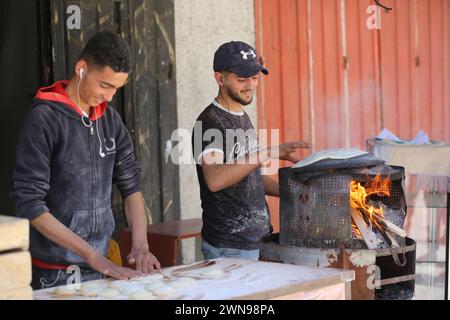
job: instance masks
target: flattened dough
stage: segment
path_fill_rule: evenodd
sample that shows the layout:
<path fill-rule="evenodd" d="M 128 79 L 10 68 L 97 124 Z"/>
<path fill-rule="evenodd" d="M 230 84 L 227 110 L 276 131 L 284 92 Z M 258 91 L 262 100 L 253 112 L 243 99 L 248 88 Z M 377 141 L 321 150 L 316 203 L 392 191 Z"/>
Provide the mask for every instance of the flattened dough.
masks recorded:
<path fill-rule="evenodd" d="M 153 290 L 152 291 L 155 296 L 165 296 L 172 295 L 176 293 L 176 290 L 173 288 L 169 286 L 163 285 L 165 286 L 162 286 L 158 287 Z"/>
<path fill-rule="evenodd" d="M 178 288 L 188 288 L 196 284 L 197 282 L 195 279 L 186 277 L 181 277 L 183 278 L 179 278 L 173 281 L 169 284 L 171 287 Z"/>
<path fill-rule="evenodd" d="M 101 280 L 97 280 L 99 281 L 93 281 L 85 282 L 81 283 L 81 289 L 96 288 L 96 289 L 101 288 L 105 288 L 109 286 L 109 281 Z"/>
<path fill-rule="evenodd" d="M 137 291 L 129 295 L 129 299 L 138 300 L 151 300 L 155 298 L 152 293 L 149 292 L 144 290 L 140 290 L 142 291 Z"/>
<path fill-rule="evenodd" d="M 148 282 L 155 280 L 158 280 L 163 279 L 164 276 L 160 273 L 154 273 L 149 275 L 138 277 L 132 278 L 129 280 L 133 281 Z"/>
<path fill-rule="evenodd" d="M 77 294 L 78 292 L 76 289 L 68 287 L 69 286 L 58 286 L 60 287 L 56 287 L 53 293 L 58 296 L 73 296 Z"/>
<path fill-rule="evenodd" d="M 130 283 L 128 281 L 124 280 L 114 280 L 116 281 L 112 281 L 109 286 L 112 288 L 121 290 L 121 288 L 129 286 Z"/>
<path fill-rule="evenodd" d="M 164 287 L 165 285 L 162 281 L 156 280 L 150 283 L 145 286 L 145 289 L 149 291 L 152 291 L 160 287 Z"/>
<path fill-rule="evenodd" d="M 113 298 L 119 296 L 120 294 L 119 290 L 110 288 L 105 288 L 107 289 L 103 289 L 98 292 L 98 296 L 106 298 Z"/>
<path fill-rule="evenodd" d="M 212 269 L 214 270 L 209 270 L 203 271 L 200 275 L 205 277 L 218 278 L 223 277 L 225 273 L 224 272 L 223 270 L 219 269 Z"/>
<path fill-rule="evenodd" d="M 100 287 L 88 287 L 86 288 L 82 288 L 80 291 L 81 296 L 88 297 L 97 297 L 100 291 L 104 289 Z"/>

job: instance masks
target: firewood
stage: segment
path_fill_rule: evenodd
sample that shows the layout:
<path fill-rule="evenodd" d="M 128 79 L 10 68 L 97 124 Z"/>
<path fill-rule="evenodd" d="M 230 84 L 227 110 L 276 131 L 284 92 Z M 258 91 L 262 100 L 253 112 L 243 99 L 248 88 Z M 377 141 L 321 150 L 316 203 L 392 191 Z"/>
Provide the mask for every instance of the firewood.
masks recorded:
<path fill-rule="evenodd" d="M 383 218 L 380 218 L 385 224 L 390 231 L 397 234 L 402 237 L 406 237 L 407 235 L 406 231 L 394 224 L 387 220 Z"/>
<path fill-rule="evenodd" d="M 391 247 L 396 248 L 400 247 L 399 246 L 399 245 L 395 239 L 392 235 L 388 230 L 386 230 L 385 235 L 386 236 L 389 238 Z"/>
<path fill-rule="evenodd" d="M 376 237 L 373 232 L 369 231 L 361 213 L 357 209 L 351 208 L 351 215 L 357 227 L 360 232 L 362 237 L 368 248 L 369 249 L 377 249 L 378 247 L 378 242 Z"/>
<path fill-rule="evenodd" d="M 402 237 L 406 237 L 407 235 L 407 233 L 401 228 L 392 223 L 384 218 L 379 216 L 373 215 L 372 217 L 377 220 L 378 223 L 384 227 L 385 227 L 391 231 L 392 232 L 397 234 Z M 363 211 L 367 213 L 368 216 L 369 212 L 363 208 L 358 208 L 358 210 Z M 367 216 L 362 212 L 360 213 L 364 216 Z"/>

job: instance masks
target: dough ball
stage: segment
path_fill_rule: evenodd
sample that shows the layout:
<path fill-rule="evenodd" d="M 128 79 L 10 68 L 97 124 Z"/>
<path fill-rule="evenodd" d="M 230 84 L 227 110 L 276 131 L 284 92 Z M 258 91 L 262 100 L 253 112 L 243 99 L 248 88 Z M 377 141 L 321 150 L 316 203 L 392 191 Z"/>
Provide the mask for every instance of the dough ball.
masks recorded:
<path fill-rule="evenodd" d="M 129 295 L 129 299 L 138 300 L 151 300 L 155 298 L 152 293 L 149 292 L 144 290 L 139 290 L 141 291 L 137 291 Z"/>
<path fill-rule="evenodd" d="M 125 286 L 121 286 L 119 290 L 120 290 L 121 293 L 125 295 L 129 295 L 133 293 L 138 291 L 142 291 L 143 289 L 143 287 L 141 286 L 130 284 L 132 285 Z"/>
<path fill-rule="evenodd" d="M 162 286 L 158 287 L 153 290 L 152 291 L 155 296 L 165 296 L 172 295 L 176 293 L 176 290 L 173 288 L 169 286 L 163 285 L 165 286 Z"/>
<path fill-rule="evenodd" d="M 154 281 L 153 281 L 145 286 L 145 289 L 149 291 L 152 291 L 160 287 L 164 287 L 165 285 L 162 281 L 156 280 Z"/>
<path fill-rule="evenodd" d="M 127 286 L 131 283 L 125 280 L 115 280 L 117 281 L 113 281 L 108 285 L 112 288 L 121 290 L 120 289 Z"/>
<path fill-rule="evenodd" d="M 197 281 L 195 279 L 186 277 L 181 277 L 183 278 L 179 278 L 173 281 L 169 284 L 171 287 L 178 288 L 188 288 L 196 284 Z"/>
<path fill-rule="evenodd" d="M 66 286 L 61 286 L 56 288 L 55 287 L 54 293 L 55 295 L 60 296 L 73 296 L 77 294 L 79 292 L 74 288 L 73 288 Z"/>
<path fill-rule="evenodd" d="M 108 289 L 103 289 L 98 292 L 98 296 L 106 298 L 113 298 L 119 296 L 120 294 L 119 290 L 110 288 L 106 288 Z"/>
<path fill-rule="evenodd" d="M 219 269 L 212 269 L 214 270 L 209 270 L 203 271 L 200 275 L 205 277 L 218 278 L 223 277 L 225 273 L 224 272 L 223 270 Z"/>
<path fill-rule="evenodd" d="M 99 293 L 102 289 L 103 288 L 97 287 L 89 287 L 85 288 L 82 288 L 80 292 L 81 295 L 87 297 L 97 297 Z"/>

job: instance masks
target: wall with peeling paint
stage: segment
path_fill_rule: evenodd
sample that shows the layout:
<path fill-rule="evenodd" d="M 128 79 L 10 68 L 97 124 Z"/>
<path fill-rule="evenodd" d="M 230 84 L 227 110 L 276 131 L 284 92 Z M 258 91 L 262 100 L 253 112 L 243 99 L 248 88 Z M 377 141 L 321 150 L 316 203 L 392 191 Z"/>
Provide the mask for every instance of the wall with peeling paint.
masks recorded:
<path fill-rule="evenodd" d="M 252 0 L 230 0 L 226 1 L 220 0 L 174 0 L 175 8 L 175 41 L 177 84 L 178 127 L 191 130 L 195 120 L 202 110 L 209 105 L 217 94 L 218 89 L 213 77 L 212 63 L 214 52 L 222 43 L 233 40 L 240 40 L 255 45 L 254 5 Z M 181 219 L 197 218 L 201 217 L 201 212 L 199 190 L 195 168 L 195 165 L 180 165 L 180 191 Z M 182 242 L 183 263 L 193 262 L 195 258 L 195 242 L 192 238 Z M 257 126 L 256 100 L 245 110 L 250 116 L 255 127 Z"/>

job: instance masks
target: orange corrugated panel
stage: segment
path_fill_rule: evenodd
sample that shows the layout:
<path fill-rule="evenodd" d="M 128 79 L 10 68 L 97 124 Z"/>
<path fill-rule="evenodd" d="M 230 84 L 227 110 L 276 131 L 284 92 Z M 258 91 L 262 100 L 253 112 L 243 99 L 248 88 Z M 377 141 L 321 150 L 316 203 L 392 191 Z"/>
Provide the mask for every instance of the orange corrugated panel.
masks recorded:
<path fill-rule="evenodd" d="M 280 31 L 282 35 L 282 41 L 280 42 L 281 90 L 281 95 L 283 98 L 283 104 L 277 107 L 281 112 L 283 133 L 281 137 L 283 141 L 294 141 L 299 139 L 301 130 L 300 123 L 300 91 L 298 86 L 300 82 L 299 55 L 298 35 L 297 4 L 297 0 L 286 0 L 280 2 L 280 11 L 282 15 L 282 19 L 280 19 Z"/>
<path fill-rule="evenodd" d="M 443 82 L 443 93 L 444 119 L 445 123 L 444 128 L 444 135 L 443 137 L 446 141 L 450 141 L 450 126 L 448 125 L 448 121 L 450 118 L 450 54 L 450 45 L 449 41 L 450 35 L 450 26 L 449 22 L 450 18 L 450 10 L 449 12 L 450 1 L 443 1 L 442 18 L 444 35 L 443 36 L 443 73 L 444 77 Z"/>
<path fill-rule="evenodd" d="M 301 129 L 298 138 L 300 140 L 311 142 L 311 102 L 309 93 L 310 87 L 309 63 L 308 44 L 309 39 L 308 34 L 308 25 L 309 21 L 308 12 L 308 5 L 307 0 L 298 0 L 297 9 L 297 26 L 298 30 L 297 34 L 298 48 L 299 78 L 299 82 L 297 85 L 300 99 L 298 109 L 299 107 L 300 120 L 299 118 Z M 299 156 L 304 157 L 310 154 L 310 150 L 302 150 Z"/>
<path fill-rule="evenodd" d="M 426 0 L 417 0 L 417 21 L 416 21 L 418 33 L 418 46 L 417 51 L 418 59 L 418 74 L 419 76 L 418 87 L 414 89 L 419 93 L 419 109 L 416 115 L 419 119 L 420 129 L 428 133 L 429 133 L 432 126 L 430 110 L 431 94 L 430 53 L 431 55 L 430 26 L 430 1 Z"/>
<path fill-rule="evenodd" d="M 443 0 L 434 0 L 430 2 L 430 49 L 430 69 L 431 81 L 430 85 L 431 89 L 431 98 L 429 103 L 432 126 L 431 125 L 430 136 L 433 139 L 440 139 L 444 138 L 444 127 L 448 126 L 448 122 L 443 117 L 443 80 L 444 76 L 442 71 L 443 63 L 443 22 L 442 20 Z"/>
<path fill-rule="evenodd" d="M 410 35 L 410 22 L 411 18 L 410 13 L 409 6 L 414 3 L 410 0 L 397 0 L 395 3 L 394 13 L 395 23 L 396 23 L 394 43 L 396 48 L 396 54 L 397 68 L 391 71 L 392 76 L 397 78 L 396 92 L 397 96 L 397 133 L 400 137 L 411 138 L 417 133 L 412 130 L 411 121 L 411 98 L 412 94 L 411 71 L 413 59 L 413 54 Z"/>
<path fill-rule="evenodd" d="M 256 26 L 261 32 L 256 38 L 257 50 L 262 57 L 265 65 L 269 67 L 269 76 L 262 76 L 259 84 L 258 103 L 258 112 L 259 118 L 258 122 L 259 128 L 279 129 L 281 139 L 283 136 L 283 129 L 282 108 L 284 100 L 282 93 L 282 66 L 281 62 L 282 56 L 280 53 L 281 48 L 280 27 L 281 21 L 280 2 L 276 0 L 255 0 Z M 271 222 L 275 232 L 279 232 L 279 217 L 278 212 L 279 204 L 278 199 L 270 198 L 268 201 L 269 209 L 272 214 L 271 218 Z M 277 95 L 267 94 L 271 91 L 278 92 Z M 272 14 L 265 14 L 268 12 Z"/>
<path fill-rule="evenodd" d="M 377 40 L 377 32 L 367 28 L 367 20 L 368 16 L 366 12 L 372 1 L 349 0 L 345 2 L 346 8 L 346 34 L 349 78 L 349 107 L 351 119 L 350 126 L 350 146 L 355 147 L 364 148 L 365 144 L 365 137 L 371 137 L 377 134 L 381 129 L 380 116 L 379 83 L 379 76 L 377 60 L 377 56 L 378 52 L 375 44 Z"/>
<path fill-rule="evenodd" d="M 387 6 L 394 8 L 391 12 L 382 15 L 382 23 L 380 33 L 381 72 L 382 76 L 382 126 L 385 127 L 398 134 L 399 120 L 398 99 L 397 76 L 398 78 L 398 62 L 396 38 L 396 13 L 399 8 L 395 8 L 395 2 L 386 0 L 383 3 Z"/>
<path fill-rule="evenodd" d="M 315 151 L 324 148 L 327 144 L 326 139 L 327 133 L 326 126 L 327 120 L 325 107 L 326 95 L 324 61 L 325 51 L 324 53 L 323 26 L 323 1 L 315 1 L 307 0 L 310 7 L 310 31 L 311 35 L 310 44 L 310 51 L 312 67 L 311 79 L 312 91 L 311 99 L 313 99 L 313 109 L 315 122 L 311 123 L 312 127 L 313 143 L 312 149 Z"/>
<path fill-rule="evenodd" d="M 346 9 L 345 16 L 354 17 L 354 19 L 346 19 L 346 28 L 348 72 L 348 108 L 351 118 L 349 126 L 350 126 L 350 146 L 359 146 L 361 142 L 360 139 L 364 124 L 363 120 L 364 116 L 363 112 L 365 106 L 363 104 L 364 86 L 369 82 L 366 75 L 363 74 L 362 66 L 361 45 L 361 17 L 359 4 L 359 0 L 351 0 L 346 2 Z M 363 48 L 366 50 L 371 48 Z M 363 21 L 365 24 L 365 19 Z"/>
<path fill-rule="evenodd" d="M 322 0 L 323 6 L 323 32 L 322 36 L 324 41 L 323 46 L 324 55 L 323 68 L 325 84 L 325 104 L 324 104 L 326 115 L 326 143 L 325 147 L 330 148 L 334 148 L 344 146 L 344 124 L 345 126 L 343 114 L 344 107 L 342 98 L 343 94 L 342 73 L 343 65 L 342 61 L 340 19 L 339 21 L 340 11 L 339 0 Z"/>

